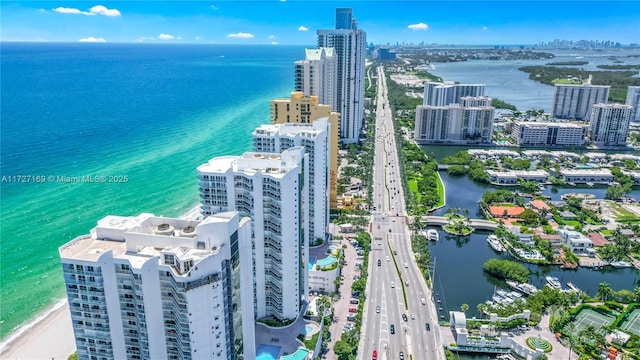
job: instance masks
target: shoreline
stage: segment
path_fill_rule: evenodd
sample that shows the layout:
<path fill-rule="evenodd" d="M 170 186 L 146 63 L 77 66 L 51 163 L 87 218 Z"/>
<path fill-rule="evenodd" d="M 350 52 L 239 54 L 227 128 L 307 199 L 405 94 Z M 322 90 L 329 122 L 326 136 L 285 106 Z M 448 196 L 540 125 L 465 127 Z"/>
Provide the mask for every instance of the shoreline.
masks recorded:
<path fill-rule="evenodd" d="M 39 313 L 33 319 L 13 330 L 0 343 L 0 359 L 66 359 L 76 351 L 76 346 L 67 298 L 65 297 L 54 301 L 54 305 Z M 178 218 L 195 219 L 200 216 L 200 206 L 198 203 Z"/>

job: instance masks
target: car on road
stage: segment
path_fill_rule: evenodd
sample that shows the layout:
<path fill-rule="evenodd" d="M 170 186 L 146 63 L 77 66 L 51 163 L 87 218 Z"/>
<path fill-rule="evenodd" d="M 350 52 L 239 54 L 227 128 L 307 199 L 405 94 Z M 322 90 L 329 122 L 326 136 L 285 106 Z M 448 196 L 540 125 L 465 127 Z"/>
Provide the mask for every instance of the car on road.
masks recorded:
<path fill-rule="evenodd" d="M 355 299 L 351 299 L 353 300 L 350 300 L 350 304 L 357 304 L 355 305 L 359 304 L 359 300 Z"/>
<path fill-rule="evenodd" d="M 386 256 L 386 261 L 390 261 L 390 257 L 388 256 Z"/>
<path fill-rule="evenodd" d="M 416 316 L 415 318 L 415 313 L 412 313 L 411 315 L 411 319 L 414 320 L 415 320 Z"/>
<path fill-rule="evenodd" d="M 377 225 L 377 229 L 380 229 L 380 225 Z M 375 210 L 375 209 L 374 208 L 374 210 Z"/>
<path fill-rule="evenodd" d="M 393 251 L 394 255 L 397 255 L 397 251 L 395 250 Z"/>
<path fill-rule="evenodd" d="M 393 280 L 391 283 L 391 288 L 395 288 L 395 283 Z"/>
<path fill-rule="evenodd" d="M 425 325 L 427 331 L 430 331 L 430 325 L 431 324 L 427 323 Z"/>
<path fill-rule="evenodd" d="M 407 322 L 408 320 L 408 319 L 407 315 L 403 313 L 402 316 L 403 321 Z"/>
<path fill-rule="evenodd" d="M 408 263 L 405 262 L 404 265 L 405 268 L 408 268 Z"/>
<path fill-rule="evenodd" d="M 377 360 L 377 351 L 375 350 L 373 350 L 372 356 L 372 360 Z"/>
<path fill-rule="evenodd" d="M 382 260 L 378 259 L 378 264 L 377 262 L 378 266 L 381 266 L 381 261 Z"/>
<path fill-rule="evenodd" d="M 390 332 L 391 334 L 395 334 L 395 327 L 392 323 L 390 326 Z"/>
<path fill-rule="evenodd" d="M 403 351 L 400 351 L 399 354 L 399 358 L 400 360 L 404 360 L 404 355 Z"/>
<path fill-rule="evenodd" d="M 380 306 L 376 306 L 376 313 L 380 313 Z"/>
<path fill-rule="evenodd" d="M 357 311 L 357 309 L 355 308 L 349 308 L 349 309 L 348 311 L 352 313 L 356 313 Z"/>
<path fill-rule="evenodd" d="M 425 298 L 421 298 L 421 303 L 422 305 L 426 305 L 426 299 Z"/>

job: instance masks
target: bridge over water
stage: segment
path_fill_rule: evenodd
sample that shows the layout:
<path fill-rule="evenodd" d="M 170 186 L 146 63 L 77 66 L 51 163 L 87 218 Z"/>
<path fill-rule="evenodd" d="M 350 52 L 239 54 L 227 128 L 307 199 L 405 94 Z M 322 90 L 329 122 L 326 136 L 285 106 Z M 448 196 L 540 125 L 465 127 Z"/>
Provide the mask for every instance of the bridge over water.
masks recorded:
<path fill-rule="evenodd" d="M 477 230 L 488 230 L 492 231 L 497 229 L 499 225 L 498 223 L 483 219 L 470 219 L 470 226 Z M 440 226 L 444 226 L 449 223 L 449 219 L 445 217 L 437 216 L 425 216 L 420 219 L 420 222 L 426 225 Z"/>

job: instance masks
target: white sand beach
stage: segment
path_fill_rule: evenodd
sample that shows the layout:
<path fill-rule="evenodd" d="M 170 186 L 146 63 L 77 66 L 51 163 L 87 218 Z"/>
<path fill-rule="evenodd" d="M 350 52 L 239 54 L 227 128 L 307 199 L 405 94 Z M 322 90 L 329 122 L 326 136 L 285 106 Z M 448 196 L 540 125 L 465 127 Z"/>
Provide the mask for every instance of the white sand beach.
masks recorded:
<path fill-rule="evenodd" d="M 3 343 L 0 352 L 0 359 L 25 359 L 66 360 L 69 355 L 73 354 L 76 350 L 68 304 L 65 301 L 64 305 L 58 308 L 45 316 L 12 340 L 8 340 L 6 344 Z"/>

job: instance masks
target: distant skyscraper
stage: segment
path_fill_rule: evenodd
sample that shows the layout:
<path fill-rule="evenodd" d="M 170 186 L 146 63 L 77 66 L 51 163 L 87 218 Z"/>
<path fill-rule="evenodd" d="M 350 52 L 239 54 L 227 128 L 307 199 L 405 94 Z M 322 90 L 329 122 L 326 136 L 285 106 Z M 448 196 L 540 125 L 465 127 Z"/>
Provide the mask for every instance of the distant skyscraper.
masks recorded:
<path fill-rule="evenodd" d="M 344 143 L 355 143 L 359 141 L 360 131 L 363 124 L 365 63 L 366 47 L 366 33 L 358 29 L 356 20 L 352 17 L 351 9 L 338 8 L 336 12 L 336 29 L 322 30 L 317 30 L 318 42 L 318 47 L 334 47 L 337 60 L 336 86 L 336 110 L 341 114 L 340 137 Z"/>
<path fill-rule="evenodd" d="M 590 125 L 590 136 L 591 142 L 595 145 L 605 147 L 609 147 L 626 146 L 627 139 L 629 128 L 629 124 L 632 117 L 633 107 L 629 105 L 615 104 L 593 104 Z"/>
<path fill-rule="evenodd" d="M 357 29 L 357 24 L 356 20 L 353 16 L 351 8 L 337 8 L 336 10 L 335 29 Z"/>
<path fill-rule="evenodd" d="M 424 87 L 424 94 L 423 105 L 444 106 L 454 103 L 460 103 L 460 98 L 465 97 L 477 97 L 484 96 L 485 84 L 462 84 L 455 82 L 446 82 L 442 83 L 436 82 L 425 82 Z"/>
<path fill-rule="evenodd" d="M 591 106 L 597 103 L 607 103 L 609 94 L 610 86 L 596 85 L 576 85 L 556 84 L 555 87 L 552 109 L 552 114 L 555 118 L 562 119 L 588 120 L 591 113 Z"/>
<path fill-rule="evenodd" d="M 415 133 L 414 137 L 417 143 L 465 144 L 469 143 L 484 144 L 490 144 L 492 140 L 493 122 L 495 108 L 491 106 L 492 99 L 488 97 L 462 97 L 459 103 L 454 103 L 444 106 L 421 105 L 416 108 Z"/>
<path fill-rule="evenodd" d="M 319 119 L 328 118 L 331 127 L 330 132 L 330 156 L 329 154 L 330 174 L 329 180 L 330 192 L 329 197 L 331 209 L 337 209 L 337 179 L 339 142 L 340 114 L 331 110 L 330 106 L 319 103 L 317 96 L 306 96 L 301 92 L 292 92 L 290 98 L 279 98 L 270 101 L 271 107 L 271 122 L 276 124 L 295 123 L 310 124 Z"/>
<path fill-rule="evenodd" d="M 634 107 L 632 121 L 640 121 L 640 86 L 629 86 L 626 100 L 626 104 Z"/>
<path fill-rule="evenodd" d="M 202 214 L 206 216 L 227 211 L 238 211 L 243 215 L 251 218 L 253 227 L 255 312 L 257 318 L 272 316 L 278 319 L 293 319 L 299 315 L 303 299 L 308 298 L 308 239 L 303 231 L 304 220 L 308 218 L 308 207 L 304 206 L 303 199 L 309 199 L 308 158 L 303 147 L 292 147 L 280 153 L 247 152 L 240 156 L 224 156 L 214 158 L 197 168 L 199 183 L 201 208 Z"/>
<path fill-rule="evenodd" d="M 249 218 L 241 218 L 238 213 L 223 213 L 199 221 L 159 217 L 144 213 L 136 217 L 106 216 L 90 233 L 76 238 L 59 249 L 79 359 L 193 359 L 197 358 L 220 359 L 255 359 L 255 332 L 254 328 L 251 253 L 251 231 Z"/>
<path fill-rule="evenodd" d="M 329 128 L 328 118 L 321 118 L 310 124 L 293 123 L 260 125 L 253 133 L 253 146 L 255 152 L 262 152 L 279 153 L 294 146 L 304 146 L 309 159 L 309 197 L 305 204 L 308 208 L 309 218 L 304 220 L 307 237 L 311 241 L 318 239 L 323 240 L 328 232 L 329 210 Z"/>
<path fill-rule="evenodd" d="M 337 80 L 337 59 L 333 48 L 321 48 L 319 49 L 305 49 L 305 59 L 296 61 L 294 67 L 294 74 L 295 90 L 303 92 L 305 96 L 317 96 L 320 104 L 330 105 L 333 111 L 337 111 L 337 101 L 335 85 Z"/>

